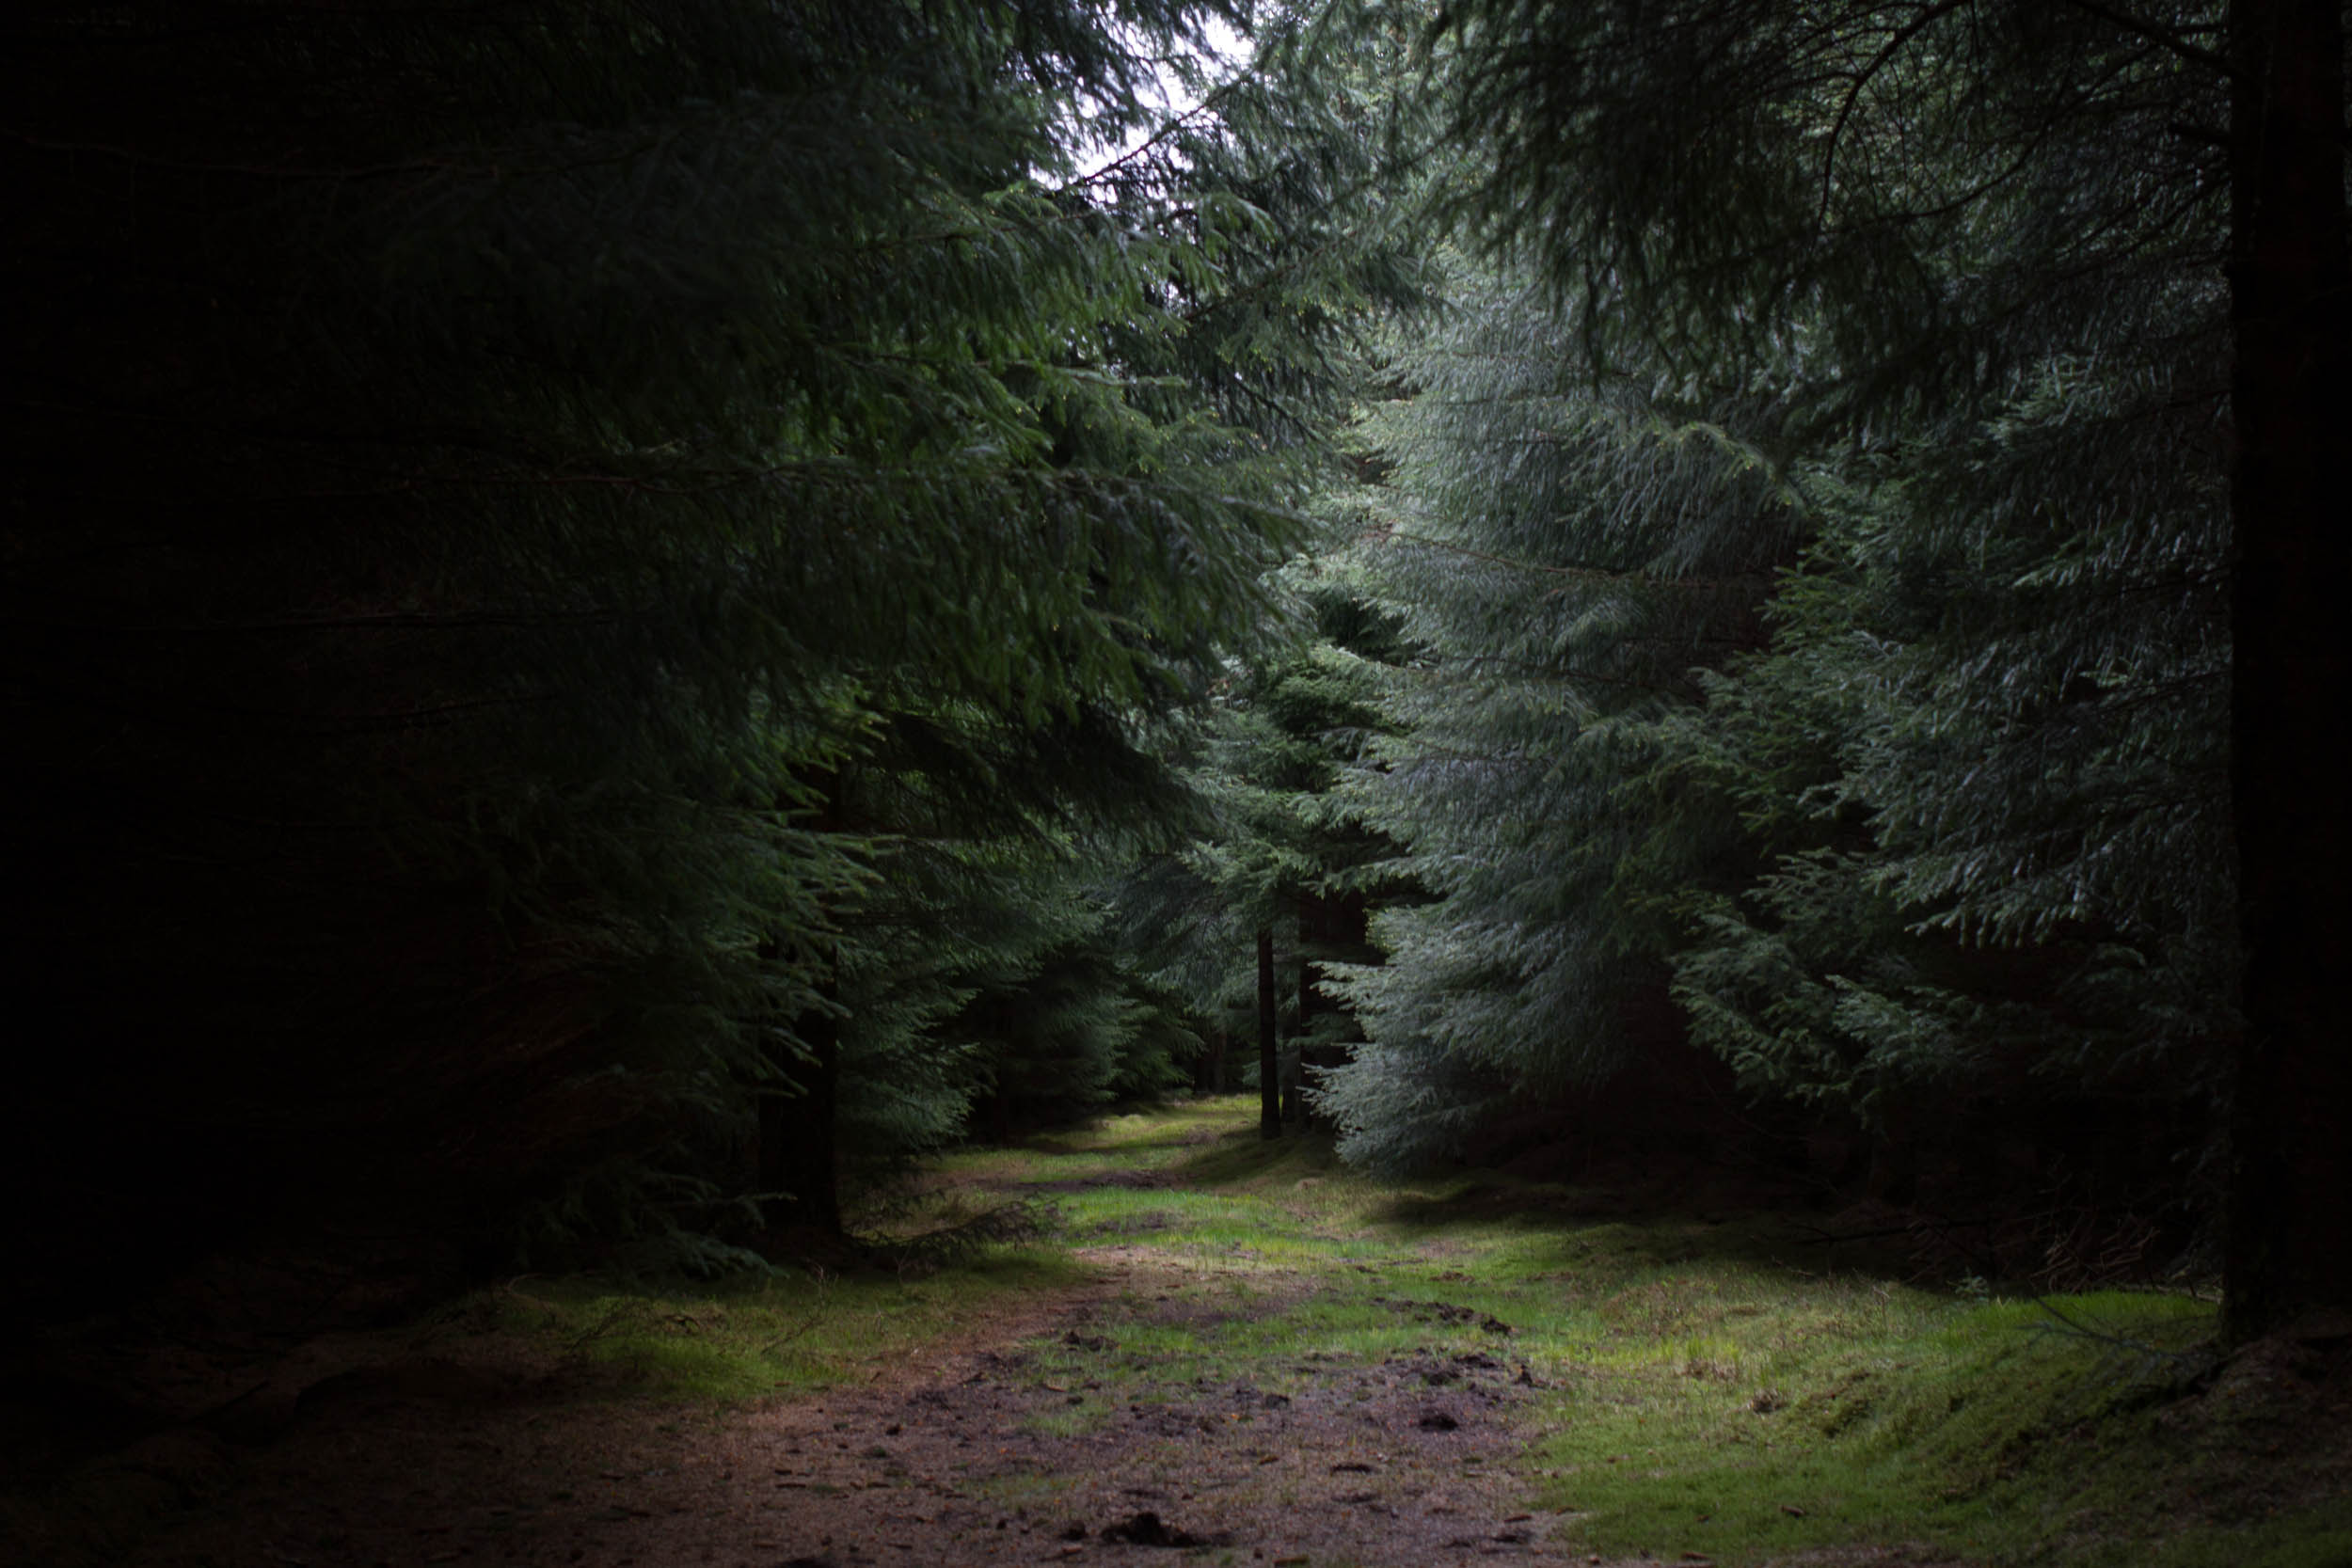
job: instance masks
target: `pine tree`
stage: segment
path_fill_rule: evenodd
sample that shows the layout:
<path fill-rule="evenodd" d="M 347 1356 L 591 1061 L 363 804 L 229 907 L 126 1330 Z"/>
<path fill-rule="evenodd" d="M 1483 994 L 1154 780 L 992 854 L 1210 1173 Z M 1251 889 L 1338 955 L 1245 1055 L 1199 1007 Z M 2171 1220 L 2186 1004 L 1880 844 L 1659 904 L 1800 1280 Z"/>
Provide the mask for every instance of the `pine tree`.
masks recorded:
<path fill-rule="evenodd" d="M 236 1206 L 237 1182 L 424 1208 L 494 1237 L 526 1198 L 566 1193 L 561 1223 L 609 1231 L 713 1196 L 705 1149 L 743 1136 L 745 1082 L 885 1050 L 827 1030 L 878 953 L 854 933 L 893 871 L 889 835 L 923 830 L 951 790 L 1005 791 L 993 834 L 1026 835 L 1093 787 L 1055 771 L 1078 757 L 1114 784 L 1136 750 L 1125 726 L 1198 687 L 1266 608 L 1261 575 L 1293 540 L 1297 462 L 1283 426 L 1314 401 L 1290 365 L 1348 309 L 1305 321 L 1286 211 L 1203 182 L 1110 200 L 1073 177 L 1080 140 L 1140 125 L 1145 59 L 1198 34 L 1186 9 L 875 6 L 756 9 L 712 2 L 553 7 L 519 1 L 455 13 L 387 6 L 249 8 L 229 27 L 190 27 L 173 6 L 58 8 L 13 27 L 8 166 L 27 214 L 8 253 L 15 332 L 7 696 L 27 766 L 11 778 L 12 978 L 43 1052 L 18 1151 L 49 1191 L 87 1190 L 56 1229 L 102 1231 L 163 1187 L 208 1223 Z M 858 772 L 900 793 L 853 813 L 834 785 Z M 1206 322 L 1263 296 L 1276 315 L 1220 338 Z M 1290 400 L 1280 420 L 1220 418 L 1233 397 Z M 162 1173 L 218 1170 L 226 1144 L 251 1167 L 206 1188 Z"/>
<path fill-rule="evenodd" d="M 1263 1133 L 1276 1138 L 1283 1122 L 1305 1119 L 1313 1079 L 1339 1066 L 1360 1037 L 1354 1018 L 1324 986 L 1330 965 L 1368 959 L 1364 918 L 1375 901 L 1400 896 L 1389 868 L 1395 847 L 1357 820 L 1339 797 L 1343 772 L 1360 760 L 1384 722 L 1374 705 L 1376 665 L 1395 653 L 1394 626 L 1331 578 L 1326 561 L 1310 553 L 1285 572 L 1311 613 L 1314 640 L 1300 647 L 1235 663 L 1201 721 L 1184 771 L 1204 812 L 1192 836 L 1136 869 L 1124 891 L 1126 941 L 1164 984 L 1212 999 L 1206 1008 L 1230 1034 L 1247 1022 L 1258 1040 Z"/>
<path fill-rule="evenodd" d="M 1460 131 L 1487 138 L 1497 171 L 1464 204 L 1493 238 L 1527 248 L 1578 309 L 1583 362 L 1600 376 L 1651 356 L 1677 377 L 1754 378 L 1794 390 L 1790 431 L 1941 484 L 1946 521 L 2005 546 L 2058 522 L 2040 565 L 1994 586 L 2019 609 L 2060 582 L 2085 588 L 2103 576 L 2176 599 L 2192 637 L 2185 658 L 2078 659 L 2145 637 L 2162 613 L 2103 616 L 2078 599 L 2060 636 L 2002 639 L 1999 606 L 1979 622 L 1978 664 L 1947 663 L 1944 690 L 1995 723 L 1994 744 L 2058 747 L 2038 781 L 2005 759 L 2001 811 L 1951 814 L 1958 796 L 1894 790 L 1928 811 L 1883 825 L 1915 851 L 1876 889 L 2016 929 L 2055 919 L 2128 926 L 2168 870 L 2144 863 L 2116 878 L 2092 865 L 2157 852 L 2169 800 L 2185 803 L 2180 830 L 2202 843 L 2187 730 L 2210 691 L 2212 531 L 2193 515 L 2223 467 L 2221 445 L 2169 416 L 2210 400 L 2221 355 L 2216 304 L 2227 286 L 2233 621 L 2233 776 L 2247 1022 L 2238 1054 L 2229 1320 L 2240 1337 L 2352 1296 L 2332 1234 L 2352 1200 L 2352 1177 L 2328 1109 L 2344 1101 L 2341 1010 L 2321 955 L 2343 944 L 2339 912 L 2319 890 L 2342 878 L 2341 831 L 2322 794 L 2344 689 L 2315 594 L 2342 563 L 2339 483 L 2319 433 L 2341 427 L 2345 373 L 2342 16 L 2333 5 L 2262 0 L 2232 6 L 1780 5 L 1548 7 L 1516 0 L 1476 0 L 1449 9 Z M 2037 396 L 2108 404 L 2123 430 L 2089 464 L 2037 436 L 2070 424 Z M 1907 454 L 1969 449 L 2005 422 L 2024 435 L 1979 474 Z M 1995 859 L 2001 834 L 2058 811 L 2026 860 Z M 2116 502 L 2118 479 L 2165 496 L 2153 529 Z M 2153 801 L 2104 794 L 2117 778 L 2161 779 Z M 2117 715 L 2121 699 L 2172 706 L 2153 723 Z M 2139 483 L 2112 456 L 2137 447 L 2155 458 Z M 2006 895 L 1992 886 L 2010 863 L 2028 879 Z M 1912 754 L 1958 735 L 1915 731 Z M 2019 497 L 2043 515 L 2020 529 Z M 2198 876 L 2226 873 L 2209 849 Z"/>
<path fill-rule="evenodd" d="M 1736 427 L 1759 400 L 1731 392 L 1677 398 L 1626 378 L 1595 393 L 1578 370 L 1577 325 L 1553 311 L 1539 292 L 1470 273 L 1460 289 L 1457 314 L 1399 365 L 1406 392 L 1367 432 L 1394 471 L 1363 494 L 1350 565 L 1416 652 L 1389 676 L 1386 712 L 1397 734 L 1378 743 L 1351 787 L 1361 820 L 1406 846 L 1408 873 L 1435 897 L 1385 911 L 1375 923 L 1386 963 L 1344 969 L 1340 986 L 1372 1039 L 1325 1092 L 1349 1157 L 1393 1168 L 1452 1151 L 1513 1096 L 1609 1075 L 1641 1048 L 1624 1027 L 1628 1011 L 1664 982 L 1656 918 L 1615 891 L 1619 866 L 1649 829 L 1622 799 L 1622 784 L 1652 749 L 1645 721 L 1697 693 L 1690 671 L 1748 640 L 1772 561 L 1795 529 L 1784 484 Z"/>

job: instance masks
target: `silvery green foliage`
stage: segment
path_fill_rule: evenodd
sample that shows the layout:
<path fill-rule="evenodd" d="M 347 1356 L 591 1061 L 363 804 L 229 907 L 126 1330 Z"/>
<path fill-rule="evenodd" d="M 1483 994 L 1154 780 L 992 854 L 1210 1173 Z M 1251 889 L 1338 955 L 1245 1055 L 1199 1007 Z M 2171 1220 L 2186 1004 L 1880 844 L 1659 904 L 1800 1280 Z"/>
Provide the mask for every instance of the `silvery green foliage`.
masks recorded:
<path fill-rule="evenodd" d="M 1399 372 L 1411 393 L 1380 415 L 1370 435 L 1393 467 L 1385 484 L 1365 489 L 1346 565 L 1421 652 L 1389 675 L 1383 706 L 1400 734 L 1376 741 L 1348 787 L 1361 820 L 1405 846 L 1405 864 L 1434 901 L 1384 911 L 1375 925 L 1388 962 L 1346 970 L 1340 985 L 1374 1042 L 1323 1091 L 1350 1157 L 1384 1166 L 1409 1163 L 1452 1147 L 1494 1096 L 1604 1076 L 1626 1060 L 1617 1013 L 1630 988 L 1661 979 L 1653 922 L 1615 889 L 1619 865 L 1652 829 L 1620 800 L 1620 785 L 1653 752 L 1646 721 L 1698 695 L 1692 673 L 1753 634 L 1753 611 L 1797 522 L 1796 498 L 1750 435 L 1770 427 L 1771 399 L 1616 379 L 1596 387 L 1577 370 L 1576 327 L 1534 289 L 1475 284 L 1457 316 L 1404 356 Z"/>
<path fill-rule="evenodd" d="M 1409 728 L 1357 783 L 1359 806 L 1409 845 L 1413 867 L 1443 898 L 1382 918 L 1391 960 L 1348 981 L 1375 1040 L 1327 1090 L 1353 1158 L 1396 1166 L 1443 1153 L 1509 1096 L 1623 1064 L 1614 1000 L 1667 964 L 1695 1039 L 1726 1057 L 1753 1091 L 1859 1106 L 2044 1082 L 2092 1086 L 2153 1068 L 2175 1087 L 2211 1085 L 2232 1013 L 2225 730 L 2227 622 L 2219 586 L 2225 529 L 2213 436 L 2212 297 L 2169 293 L 2099 362 L 2054 361 L 1995 417 L 1937 447 L 1823 455 L 1790 467 L 1728 554 L 1812 537 L 1762 611 L 1772 641 L 1708 669 L 1708 636 L 1644 637 L 1678 609 L 1667 574 L 1620 586 L 1581 556 L 1536 556 L 1541 537 L 1494 527 L 1519 496 L 1568 510 L 1524 465 L 1482 512 L 1476 546 L 1412 505 L 1425 483 L 1406 455 L 1354 555 L 1434 653 L 1393 677 L 1391 709 Z M 1585 481 L 1630 510 L 1667 493 L 1629 459 Z M 1601 424 L 1623 455 L 1691 429 Z M 1714 630 L 1762 641 L 1735 600 Z M 1680 673 L 1634 661 L 1661 642 L 1684 656 Z M 1768 469 L 1721 437 L 1742 483 Z M 1512 388 L 1499 396 L 1515 413 L 1539 400 Z"/>
<path fill-rule="evenodd" d="M 1363 810 L 1402 836 L 1441 902 L 1386 918 L 1393 962 L 1351 982 L 1380 1049 L 1333 1091 L 1356 1152 L 1387 1161 L 1438 1148 L 1459 1130 L 1432 1118 L 1438 1076 L 1479 1070 L 1494 1093 L 1610 1069 L 1614 993 L 1668 965 L 1692 1027 L 1760 1089 L 1859 1103 L 2049 1078 L 2079 1085 L 2153 1063 L 2174 1084 L 2203 1084 L 2229 1014 L 2231 878 L 2221 796 L 2226 673 L 2221 496 L 2218 81 L 2200 55 L 2211 7 L 1841 6 L 1464 3 L 1441 22 L 1454 128 L 1492 160 L 1455 202 L 1497 253 L 1535 267 L 1549 289 L 1509 309 L 1473 302 L 1450 358 L 1408 360 L 1417 391 L 1387 423 L 1394 494 L 1369 498 L 1359 562 L 1434 650 L 1391 699 L 1409 735 L 1361 784 Z M 1769 483 L 1773 505 L 1710 505 L 1729 475 Z M 1721 439 L 1712 483 L 1692 483 L 1700 432 Z M 1689 591 L 1712 578 L 1737 588 L 1710 617 Z"/>

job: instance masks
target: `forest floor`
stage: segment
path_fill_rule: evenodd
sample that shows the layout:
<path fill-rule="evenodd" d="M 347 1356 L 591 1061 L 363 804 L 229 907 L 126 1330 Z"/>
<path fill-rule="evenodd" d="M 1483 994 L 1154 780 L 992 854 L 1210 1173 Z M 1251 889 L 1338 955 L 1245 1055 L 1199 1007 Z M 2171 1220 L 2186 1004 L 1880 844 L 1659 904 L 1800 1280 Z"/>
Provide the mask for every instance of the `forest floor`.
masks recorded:
<path fill-rule="evenodd" d="M 1835 1273 L 1786 1214 L 1630 1212 L 1625 1195 L 1470 1174 L 1424 1184 L 1376 1184 L 1336 1166 L 1325 1139 L 1258 1140 L 1253 1103 L 1198 1101 L 939 1163 L 868 1224 L 966 1244 L 901 1250 L 902 1269 L 807 1270 L 715 1290 L 649 1292 L 585 1280 L 514 1280 L 400 1330 L 324 1338 L 290 1359 L 253 1403 L 276 1410 L 264 1440 L 193 1426 L 154 1433 L 0 1514 L 29 1561 L 101 1560 L 163 1568 L 314 1568 L 424 1563 L 846 1568 L 1054 1562 L 1272 1565 L 1708 1562 L 1892 1568 L 2023 1562 L 2321 1567 L 2352 1563 L 2352 1356 L 2337 1339 L 2280 1340 L 2217 1361 L 2209 1304 L 2140 1291 L 2036 1300 L 1918 1289 L 1840 1259 Z"/>

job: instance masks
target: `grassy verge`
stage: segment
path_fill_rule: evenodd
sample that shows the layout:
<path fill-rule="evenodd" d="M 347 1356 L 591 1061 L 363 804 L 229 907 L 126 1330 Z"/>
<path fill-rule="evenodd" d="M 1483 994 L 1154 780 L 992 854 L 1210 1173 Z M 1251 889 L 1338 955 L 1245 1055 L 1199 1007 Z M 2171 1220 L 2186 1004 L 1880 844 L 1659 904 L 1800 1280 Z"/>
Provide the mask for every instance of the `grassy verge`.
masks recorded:
<path fill-rule="evenodd" d="M 1037 1294 L 1077 1284 L 1087 1273 L 1050 1244 L 991 1245 L 947 1269 L 904 1278 L 889 1274 L 787 1271 L 772 1276 L 668 1290 L 631 1289 L 592 1280 L 525 1280 L 469 1297 L 427 1330 L 516 1337 L 540 1353 L 597 1372 L 588 1388 L 668 1401 L 728 1403 L 803 1393 L 864 1380 L 940 1342 L 976 1331 Z"/>

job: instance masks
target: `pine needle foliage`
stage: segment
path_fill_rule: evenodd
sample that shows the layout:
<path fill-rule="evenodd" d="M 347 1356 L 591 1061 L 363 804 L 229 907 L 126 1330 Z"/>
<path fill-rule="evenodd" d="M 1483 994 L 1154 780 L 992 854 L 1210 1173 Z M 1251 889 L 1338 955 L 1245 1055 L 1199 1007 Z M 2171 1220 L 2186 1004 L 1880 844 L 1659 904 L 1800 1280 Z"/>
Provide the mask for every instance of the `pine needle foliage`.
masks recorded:
<path fill-rule="evenodd" d="M 1450 1150 L 1505 1094 L 1604 1075 L 1629 1059 L 1620 1014 L 1637 989 L 1659 983 L 1657 923 L 1613 885 L 1649 828 L 1621 799 L 1621 783 L 1653 750 L 1647 721 L 1697 695 L 1691 670 L 1751 641 L 1772 561 L 1798 527 L 1787 480 L 1736 421 L 1756 423 L 1755 398 L 1683 400 L 1625 379 L 1596 395 L 1577 369 L 1575 327 L 1530 286 L 1469 275 L 1455 316 L 1399 366 L 1407 395 L 1380 413 L 1367 433 L 1392 467 L 1384 483 L 1363 489 L 1349 566 L 1419 652 L 1389 673 L 1384 707 L 1398 734 L 1378 742 L 1349 787 L 1361 820 L 1406 847 L 1406 867 L 1435 901 L 1385 911 L 1375 926 L 1387 963 L 1346 970 L 1341 986 L 1373 1040 L 1326 1090 L 1348 1155 L 1388 1167 Z"/>
<path fill-rule="evenodd" d="M 58 6 L 10 24 L 7 166 L 27 217 L 9 247 L 13 501 L 6 528 L 7 706 L 26 765 L 10 779 L 11 982 L 44 1061 L 20 1147 L 26 1168 L 110 1215 L 226 1142 L 244 1167 L 181 1189 L 195 1215 L 299 1189 L 307 1206 L 457 1208 L 482 1235 L 585 1171 L 642 1169 L 665 1212 L 724 1195 L 704 1151 L 739 1136 L 753 1085 L 801 1051 L 791 1022 L 863 995 L 868 1076 L 930 1084 L 896 1114 L 916 1142 L 946 1127 L 962 1049 L 927 1034 L 963 986 L 883 929 L 914 841 L 1031 840 L 1123 796 L 1144 771 L 1130 725 L 1199 687 L 1270 608 L 1262 575 L 1291 547 L 1323 356 L 1396 272 L 1316 226 L 1330 164 L 1250 136 L 1239 110 L 1197 132 L 1148 189 L 1080 178 L 1083 148 L 1144 125 L 1149 58 L 1200 43 L 1204 7 L 739 5 L 726 0 L 422 8 L 389 1 L 339 7 Z M 834 785 L 863 768 L 870 810 L 846 817 Z"/>
<path fill-rule="evenodd" d="M 1453 208 L 1495 258 L 1469 298 L 1452 335 L 1408 355 L 1377 439 L 1396 464 L 1390 490 L 1367 492 L 1357 566 L 1432 654 L 1394 677 L 1388 708 L 1406 732 L 1357 783 L 1362 811 L 1401 841 L 1439 900 L 1384 919 L 1390 962 L 1349 980 L 1375 1043 L 1331 1091 L 1352 1156 L 1393 1166 L 1445 1153 L 1512 1094 L 1616 1070 L 1646 1047 L 1624 1003 L 1668 984 L 1694 1037 L 1731 1061 L 1751 1089 L 1883 1116 L 1932 1096 L 2077 1091 L 2209 1095 L 2233 1019 L 2226 756 L 2227 645 L 2218 96 L 2209 9 L 2002 6 L 1543 6 L 1502 0 L 1444 10 L 1430 80 L 1491 168 L 1453 185 Z"/>

